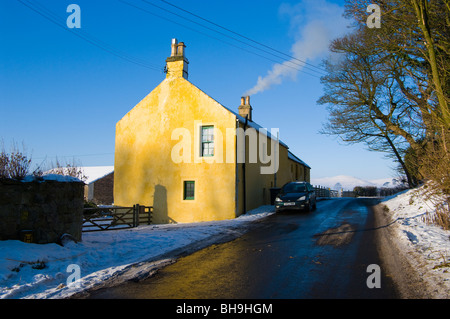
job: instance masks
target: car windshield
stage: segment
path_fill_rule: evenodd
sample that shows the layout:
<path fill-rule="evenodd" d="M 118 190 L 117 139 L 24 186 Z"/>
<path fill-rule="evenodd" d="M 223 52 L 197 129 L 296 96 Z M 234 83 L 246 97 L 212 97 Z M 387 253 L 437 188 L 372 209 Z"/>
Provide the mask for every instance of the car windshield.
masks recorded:
<path fill-rule="evenodd" d="M 283 193 L 287 194 L 288 193 L 302 193 L 307 191 L 306 186 L 307 185 L 297 184 L 288 184 L 283 187 L 282 192 Z"/>

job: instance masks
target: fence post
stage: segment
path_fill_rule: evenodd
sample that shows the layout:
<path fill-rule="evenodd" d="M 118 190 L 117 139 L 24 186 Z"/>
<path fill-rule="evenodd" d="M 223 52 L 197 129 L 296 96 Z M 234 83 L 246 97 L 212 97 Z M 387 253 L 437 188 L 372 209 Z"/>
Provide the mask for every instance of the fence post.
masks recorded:
<path fill-rule="evenodd" d="M 133 226 L 135 227 L 139 226 L 139 220 L 140 206 L 141 205 L 137 204 L 134 207 L 134 212 L 133 216 L 134 214 Z"/>
<path fill-rule="evenodd" d="M 144 214 L 145 212 L 145 206 L 138 205 L 137 216 L 137 226 L 141 225 L 140 224 L 140 216 Z"/>

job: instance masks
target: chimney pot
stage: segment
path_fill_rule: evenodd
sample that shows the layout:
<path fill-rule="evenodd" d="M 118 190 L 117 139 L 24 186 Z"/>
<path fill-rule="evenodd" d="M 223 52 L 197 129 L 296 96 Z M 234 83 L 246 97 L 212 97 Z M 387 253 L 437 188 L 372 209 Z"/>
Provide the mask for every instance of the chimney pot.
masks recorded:
<path fill-rule="evenodd" d="M 173 38 L 171 45 L 171 56 L 166 59 L 166 74 L 167 72 L 166 78 L 173 78 L 182 77 L 188 80 L 188 66 L 189 62 L 185 57 L 185 44 L 182 42 L 178 42 L 177 38 Z"/>
<path fill-rule="evenodd" d="M 183 56 L 184 58 L 184 48 L 186 47 L 184 43 L 185 42 L 182 42 L 178 43 L 177 55 L 179 56 Z"/>
<path fill-rule="evenodd" d="M 171 56 L 176 56 L 177 54 L 178 43 L 176 38 L 174 38 L 172 39 L 171 52 Z"/>
<path fill-rule="evenodd" d="M 251 120 L 252 122 L 252 108 L 250 105 L 250 97 L 248 96 L 244 96 L 246 97 L 241 97 L 241 105 L 238 107 L 239 115 L 245 118 L 246 116 L 250 122 Z"/>

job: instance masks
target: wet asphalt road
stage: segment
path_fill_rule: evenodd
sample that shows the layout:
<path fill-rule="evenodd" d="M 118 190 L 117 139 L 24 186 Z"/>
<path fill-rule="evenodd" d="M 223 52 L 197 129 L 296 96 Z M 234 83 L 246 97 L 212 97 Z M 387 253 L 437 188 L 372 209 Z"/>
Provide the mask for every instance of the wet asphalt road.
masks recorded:
<path fill-rule="evenodd" d="M 377 200 L 344 198 L 318 202 L 316 210 L 310 213 L 287 212 L 273 215 L 259 222 L 258 226 L 241 237 L 230 242 L 211 246 L 186 257 L 181 258 L 175 263 L 162 269 L 152 277 L 140 282 L 129 282 L 116 287 L 104 288 L 92 293 L 89 298 L 179 299 L 311 299 L 350 298 L 354 299 L 391 298 L 399 297 L 390 277 L 384 274 L 375 244 L 375 234 L 373 214 L 370 208 Z M 372 273 L 367 271 L 367 267 L 372 264 L 381 265 L 381 288 L 368 288 L 366 281 Z"/>

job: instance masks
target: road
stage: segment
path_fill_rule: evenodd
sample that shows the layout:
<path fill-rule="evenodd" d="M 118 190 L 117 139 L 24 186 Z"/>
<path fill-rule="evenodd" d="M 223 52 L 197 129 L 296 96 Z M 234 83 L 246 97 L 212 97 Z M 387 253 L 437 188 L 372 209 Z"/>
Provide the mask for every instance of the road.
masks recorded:
<path fill-rule="evenodd" d="M 177 299 L 277 299 L 370 298 L 400 298 L 390 277 L 383 270 L 376 247 L 374 221 L 371 206 L 376 203 L 376 199 L 361 199 L 343 198 L 318 202 L 316 211 L 310 212 L 290 212 L 275 214 L 259 222 L 258 226 L 241 237 L 230 242 L 214 245 L 182 258 L 175 263 L 162 269 L 154 276 L 140 282 L 128 282 L 119 286 L 102 289 L 91 293 L 89 298 Z M 369 288 L 367 282 L 374 284 L 379 273 L 381 287 Z M 380 265 L 379 272 L 369 269 L 368 265 Z"/>

